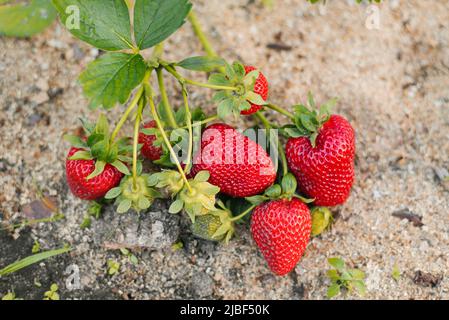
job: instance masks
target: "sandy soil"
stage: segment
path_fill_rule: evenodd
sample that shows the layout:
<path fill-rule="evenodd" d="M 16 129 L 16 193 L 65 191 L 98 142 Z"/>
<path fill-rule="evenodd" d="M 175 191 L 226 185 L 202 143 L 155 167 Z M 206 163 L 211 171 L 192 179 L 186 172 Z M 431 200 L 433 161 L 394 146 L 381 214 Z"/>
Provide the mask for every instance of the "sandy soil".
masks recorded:
<path fill-rule="evenodd" d="M 89 111 L 76 77 L 86 64 L 97 56 L 99 52 L 73 38 L 57 24 L 42 34 L 27 40 L 0 38 L 0 219 L 13 222 L 23 216 L 24 207 L 36 198 L 36 184 L 46 193 L 56 198 L 66 220 L 26 228 L 15 234 L 16 240 L 0 231 L 0 267 L 30 254 L 33 241 L 38 239 L 43 249 L 57 248 L 67 243 L 76 248 L 71 254 L 51 260 L 0 280 L 0 295 L 12 289 L 22 298 L 40 298 L 53 281 L 59 284 L 62 298 L 93 298 L 154 299 L 174 298 L 263 299 L 323 299 L 329 282 L 325 275 L 328 257 L 339 256 L 367 273 L 368 299 L 449 299 L 449 210 L 448 183 L 444 181 L 449 165 L 449 2 L 442 0 L 387 1 L 379 7 L 380 29 L 370 29 L 365 26 L 368 6 L 353 5 L 345 1 L 330 1 L 324 12 L 300 0 L 279 0 L 272 10 L 263 7 L 256 1 L 194 1 L 201 21 L 210 33 L 217 51 L 227 59 L 237 59 L 260 67 L 269 80 L 272 89 L 270 99 L 286 106 L 302 101 L 309 90 L 315 92 L 318 102 L 337 95 L 340 99 L 335 111 L 347 117 L 357 131 L 356 183 L 351 197 L 346 204 L 334 210 L 337 218 L 331 231 L 312 241 L 302 261 L 288 277 L 274 277 L 257 250 L 245 225 L 239 227 L 239 235 L 228 247 L 195 239 L 184 228 L 185 220 L 159 214 L 166 210 L 163 205 L 149 211 L 156 213 L 150 222 L 154 226 L 178 225 L 175 237 L 184 243 L 184 249 L 175 251 L 162 241 L 150 249 L 135 252 L 139 264 L 134 265 L 118 251 L 105 249 L 98 231 L 116 218 L 109 208 L 104 218 L 85 231 L 79 228 L 88 205 L 69 194 L 64 177 L 64 161 L 68 146 L 61 138 L 63 134 L 77 129 L 80 115 L 94 119 L 97 114 Z M 201 54 L 201 49 L 187 24 L 167 43 L 166 57 L 172 59 Z M 67 286 L 66 267 L 77 265 L 82 279 L 77 290 Z M 193 104 L 209 107 L 210 91 L 199 89 L 192 93 Z M 121 273 L 112 277 L 106 275 L 106 263 L 109 258 L 122 263 Z M 392 216 L 402 210 L 420 217 L 423 225 Z M 391 275 L 395 264 L 402 273 L 397 282 Z M 179 102 L 179 92 L 173 88 L 170 95 Z M 39 288 L 33 284 L 36 279 L 43 285 Z"/>

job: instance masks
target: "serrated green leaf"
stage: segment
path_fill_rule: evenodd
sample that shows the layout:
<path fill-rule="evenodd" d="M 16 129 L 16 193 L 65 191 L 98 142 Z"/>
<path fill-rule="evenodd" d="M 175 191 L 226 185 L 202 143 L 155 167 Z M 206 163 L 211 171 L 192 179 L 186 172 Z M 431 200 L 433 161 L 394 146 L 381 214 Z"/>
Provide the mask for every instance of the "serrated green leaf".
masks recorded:
<path fill-rule="evenodd" d="M 94 108 L 101 106 L 106 109 L 110 109 L 118 103 L 124 104 L 129 98 L 133 89 L 137 87 L 143 80 L 146 70 L 146 65 L 144 59 L 140 54 L 115 53 L 107 53 L 88 65 L 87 69 L 80 75 L 79 79 L 85 94 L 90 100 L 90 108 Z"/>
<path fill-rule="evenodd" d="M 282 188 L 282 191 L 287 194 L 294 194 L 296 190 L 297 186 L 297 182 L 295 177 L 290 173 L 289 173 L 283 177 L 282 180 L 281 184 Z"/>
<path fill-rule="evenodd" d="M 224 67 L 225 63 L 223 59 L 218 57 L 204 56 L 195 56 L 197 57 L 192 57 L 185 59 L 178 63 L 176 65 L 182 68 L 190 70 L 197 71 L 210 72 L 221 67 Z"/>
<path fill-rule="evenodd" d="M 91 0 L 87 1 L 81 0 L 52 0 L 55 7 L 60 14 L 61 22 L 74 36 L 100 49 L 110 51 L 114 51 L 132 48 L 131 27 L 129 11 L 125 1 L 121 0 L 111 0 L 107 1 L 101 0 Z M 77 14 L 79 14 L 79 26 L 77 23 Z"/>
<path fill-rule="evenodd" d="M 89 180 L 101 174 L 104 170 L 106 163 L 103 161 L 97 160 L 95 164 L 95 168 L 93 172 L 87 177 L 86 176 L 86 180 Z"/>
<path fill-rule="evenodd" d="M 340 279 L 340 276 L 337 270 L 333 269 L 327 271 L 327 275 L 330 280 L 335 282 L 336 281 Z"/>
<path fill-rule="evenodd" d="M 364 282 L 360 280 L 356 281 L 354 281 L 353 280 L 352 285 L 362 297 L 363 296 L 366 294 L 366 286 Z"/>
<path fill-rule="evenodd" d="M 235 61 L 232 66 L 232 68 L 234 72 L 236 77 L 240 79 L 242 79 L 245 75 L 245 70 L 244 65 L 237 61 Z"/>
<path fill-rule="evenodd" d="M 363 280 L 365 277 L 365 273 L 362 271 L 358 269 L 351 269 L 349 272 L 351 275 L 353 279 L 358 280 Z"/>
<path fill-rule="evenodd" d="M 132 204 L 131 200 L 127 199 L 123 199 L 119 204 L 117 208 L 117 213 L 126 213 L 130 209 Z"/>
<path fill-rule="evenodd" d="M 283 131 L 290 137 L 294 138 L 303 137 L 305 134 L 301 132 L 298 128 L 292 128 L 288 127 L 283 129 Z"/>
<path fill-rule="evenodd" d="M 109 123 L 107 118 L 104 114 L 100 114 L 95 127 L 95 131 L 97 134 L 101 134 L 106 137 L 109 135 Z"/>
<path fill-rule="evenodd" d="M 254 85 L 260 74 L 260 71 L 256 70 L 254 70 L 245 75 L 245 76 L 243 80 L 244 86 L 251 89 L 249 90 L 253 90 L 254 89 Z"/>
<path fill-rule="evenodd" d="M 227 92 L 223 90 L 215 93 L 213 97 L 213 102 L 218 103 L 228 98 L 229 97 Z"/>
<path fill-rule="evenodd" d="M 0 7 L 0 35 L 19 37 L 26 37 L 34 35 L 41 32 L 53 22 L 56 17 L 57 13 L 49 0 L 33 0 L 28 3 L 22 3 L 6 5 Z M 2 1 L 0 4 L 5 2 L 7 1 Z"/>
<path fill-rule="evenodd" d="M 170 212 L 168 213 L 174 214 L 178 213 L 183 209 L 184 203 L 184 202 L 178 199 L 171 204 L 168 211 Z"/>
<path fill-rule="evenodd" d="M 135 0 L 134 17 L 134 31 L 137 44 L 140 49 L 144 49 L 149 48 L 163 41 L 183 25 L 187 16 L 191 9 L 192 5 L 188 0 Z"/>

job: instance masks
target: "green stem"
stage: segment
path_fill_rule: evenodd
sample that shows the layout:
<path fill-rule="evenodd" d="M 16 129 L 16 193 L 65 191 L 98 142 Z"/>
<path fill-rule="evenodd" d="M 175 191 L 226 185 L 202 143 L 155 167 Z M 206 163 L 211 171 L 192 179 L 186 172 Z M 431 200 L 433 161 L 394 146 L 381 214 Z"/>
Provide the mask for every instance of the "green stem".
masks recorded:
<path fill-rule="evenodd" d="M 154 48 L 152 53 L 151 60 L 157 60 L 163 55 L 164 47 L 164 42 L 160 42 L 162 43 L 157 44 Z"/>
<path fill-rule="evenodd" d="M 217 56 L 217 54 L 208 40 L 206 35 L 203 31 L 201 26 L 193 10 L 191 10 L 188 16 L 188 20 L 189 20 L 192 26 L 194 32 L 198 38 L 204 49 L 209 56 Z"/>
<path fill-rule="evenodd" d="M 249 208 L 239 215 L 230 219 L 231 222 L 235 222 L 240 220 L 253 210 L 256 206 L 257 205 L 253 205 L 249 207 Z"/>
<path fill-rule="evenodd" d="M 283 176 L 285 176 L 288 172 L 288 165 L 286 157 L 284 150 L 278 140 L 277 144 L 278 148 L 278 152 L 279 156 L 281 159 L 283 170 Z M 268 132 L 269 135 L 269 130 L 273 127 L 266 117 L 260 112 L 256 112 L 256 114 L 255 114 L 263 124 Z M 270 140 L 271 142 L 271 136 L 270 138 L 269 136 Z"/>
<path fill-rule="evenodd" d="M 184 103 L 186 115 L 186 121 L 188 129 L 189 135 L 189 143 L 188 148 L 187 159 L 185 165 L 184 172 L 186 173 L 189 171 L 191 163 L 191 159 L 193 150 L 193 132 L 191 120 L 191 116 L 188 99 L 187 92 L 187 91 L 184 85 L 182 87 L 182 92 Z"/>
<path fill-rule="evenodd" d="M 179 171 L 187 187 L 191 193 L 192 189 L 185 174 L 183 169 L 176 156 L 176 154 L 172 147 L 163 127 L 162 123 L 158 116 L 152 95 L 152 89 L 149 83 L 145 83 L 146 95 L 150 105 L 150 109 L 153 117 L 166 145 Z"/>
<path fill-rule="evenodd" d="M 115 140 L 115 139 L 121 128 L 124 124 L 128 118 L 130 114 L 138 103 L 143 93 L 143 87 L 144 86 L 140 87 L 135 96 L 131 102 L 129 106 L 117 124 L 116 127 L 113 132 L 110 139 L 111 145 Z"/>
<path fill-rule="evenodd" d="M 238 89 L 239 88 L 228 86 L 224 86 L 216 85 L 205 83 L 201 83 L 190 79 L 182 78 L 185 83 L 196 86 L 213 89 L 218 90 L 224 90 L 237 91 Z"/>
<path fill-rule="evenodd" d="M 278 112 L 292 119 L 294 119 L 294 115 L 290 112 L 286 110 L 279 106 L 272 104 L 268 104 L 264 106 L 266 107 L 273 110 Z"/>
<path fill-rule="evenodd" d="M 142 113 L 145 103 L 144 104 L 144 99 L 140 99 L 139 102 L 139 108 L 138 106 L 135 122 L 134 128 L 133 147 L 133 163 L 132 168 L 133 184 L 133 188 L 137 190 L 137 169 L 138 147 L 138 143 L 140 124 L 142 117 Z"/>
<path fill-rule="evenodd" d="M 182 84 L 188 84 L 196 86 L 202 87 L 219 90 L 229 90 L 236 91 L 239 89 L 235 87 L 225 86 L 215 85 L 211 84 L 198 82 L 190 79 L 185 78 L 176 71 L 171 65 L 167 63 L 163 63 L 162 66 L 171 74 Z"/>
<path fill-rule="evenodd" d="M 216 115 L 205 119 L 201 121 L 197 121 L 193 123 L 192 122 L 192 127 L 202 126 L 203 125 L 209 123 L 218 119 L 218 116 Z M 179 127 L 179 129 L 188 129 L 188 128 L 187 124 L 186 126 Z M 166 130 L 167 132 L 171 132 L 173 130 Z"/>
<path fill-rule="evenodd" d="M 177 128 L 178 126 L 176 122 L 174 114 L 173 109 L 170 104 L 167 93 L 164 83 L 162 71 L 163 71 L 161 67 L 156 70 L 158 81 L 158 83 L 161 95 L 163 105 L 166 112 L 165 112 L 168 118 L 168 124 L 173 128 Z"/>

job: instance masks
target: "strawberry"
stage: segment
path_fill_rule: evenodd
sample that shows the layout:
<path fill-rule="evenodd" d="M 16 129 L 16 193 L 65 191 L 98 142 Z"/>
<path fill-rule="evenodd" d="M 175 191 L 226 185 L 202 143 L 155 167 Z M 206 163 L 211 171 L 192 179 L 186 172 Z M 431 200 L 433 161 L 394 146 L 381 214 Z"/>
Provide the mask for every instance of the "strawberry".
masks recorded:
<path fill-rule="evenodd" d="M 286 199 L 273 200 L 259 205 L 254 209 L 251 220 L 251 233 L 257 245 L 272 271 L 278 275 L 284 275 L 292 271 L 301 258 L 309 241 L 311 230 L 311 219 L 310 212 L 306 204 L 296 198 Z"/>
<path fill-rule="evenodd" d="M 130 174 L 128 167 L 122 161 L 127 158 L 128 142 L 127 138 L 121 139 L 117 141 L 111 141 L 109 133 L 109 125 L 105 116 L 101 115 L 95 125 L 83 121 L 83 126 L 87 136 L 84 140 L 77 136 L 67 135 L 63 137 L 73 145 L 69 152 L 66 161 L 66 176 L 69 187 L 73 194 L 81 199 L 90 200 L 94 200 L 103 197 L 106 193 L 119 184 L 123 176 Z"/>
<path fill-rule="evenodd" d="M 102 197 L 111 189 L 117 186 L 120 182 L 123 176 L 123 175 L 118 169 L 107 163 L 101 174 L 91 179 L 86 179 L 95 169 L 96 160 L 69 160 L 73 155 L 82 149 L 72 147 L 68 154 L 66 162 L 66 172 L 67 182 L 72 193 L 79 198 L 86 200 L 94 200 Z"/>
<path fill-rule="evenodd" d="M 154 134 L 150 134 L 148 135 L 142 132 L 140 133 L 139 134 L 139 144 L 142 144 L 141 154 L 146 158 L 153 161 L 159 160 L 161 158 L 163 151 L 161 147 L 153 145 L 155 144 L 153 143 L 157 140 L 157 136 Z M 144 124 L 144 128 L 147 129 L 156 128 L 156 123 L 154 120 Z"/>
<path fill-rule="evenodd" d="M 315 198 L 315 206 L 334 206 L 344 203 L 349 196 L 354 177 L 355 136 L 353 128 L 347 120 L 338 115 L 329 116 L 325 106 L 319 114 L 309 111 L 303 106 L 298 106 L 296 114 L 297 120 L 297 128 L 289 128 L 294 137 L 289 139 L 286 146 L 286 155 L 290 169 L 297 178 L 299 190 L 311 198 Z"/>
<path fill-rule="evenodd" d="M 265 76 L 264 76 L 260 71 L 259 76 L 255 82 L 253 92 L 261 96 L 263 100 L 267 100 L 268 96 L 268 82 Z M 262 108 L 262 106 L 249 102 L 251 103 L 251 107 L 250 109 L 241 111 L 242 116 L 243 115 L 250 115 L 258 111 Z M 258 69 L 254 68 L 256 67 L 251 66 L 245 66 L 245 73 L 247 74 Z"/>
<path fill-rule="evenodd" d="M 263 148 L 258 144 L 228 125 L 220 123 L 209 126 L 204 132 L 202 136 L 201 147 L 201 151 L 196 154 L 191 172 L 193 176 L 203 170 L 209 171 L 210 175 L 209 183 L 219 187 L 222 193 L 235 197 L 246 197 L 258 194 L 272 185 L 276 178 L 276 172 L 272 160 Z"/>
<path fill-rule="evenodd" d="M 225 73 L 215 73 L 210 76 L 209 83 L 213 85 L 233 87 L 237 89 L 231 90 L 221 90 L 217 91 L 213 98 L 214 102 L 218 103 L 217 114 L 220 119 L 225 119 L 228 115 L 232 114 L 236 117 L 243 115 L 249 115 L 259 111 L 266 102 L 268 95 L 268 82 L 264 75 L 256 68 L 252 66 L 245 66 L 238 62 L 234 62 L 232 65 L 226 64 Z"/>

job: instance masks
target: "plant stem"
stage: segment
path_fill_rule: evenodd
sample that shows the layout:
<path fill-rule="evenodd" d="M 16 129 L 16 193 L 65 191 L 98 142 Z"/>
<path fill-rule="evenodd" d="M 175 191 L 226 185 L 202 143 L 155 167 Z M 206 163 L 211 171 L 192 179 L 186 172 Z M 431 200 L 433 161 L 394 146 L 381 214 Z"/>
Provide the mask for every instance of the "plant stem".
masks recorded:
<path fill-rule="evenodd" d="M 191 120 L 191 116 L 186 88 L 183 84 L 182 88 L 182 92 L 184 103 L 186 115 L 186 121 L 188 129 L 189 135 L 189 141 L 187 157 L 184 170 L 185 173 L 189 172 L 189 171 L 191 164 L 191 160 L 193 149 L 193 132 Z"/>
<path fill-rule="evenodd" d="M 162 42 L 158 44 L 154 47 L 151 57 L 151 60 L 156 60 L 160 58 L 163 54 L 164 48 L 164 42 Z"/>
<path fill-rule="evenodd" d="M 194 32 L 198 38 L 204 49 L 209 56 L 217 56 L 217 54 L 208 40 L 206 35 L 203 31 L 201 26 L 193 10 L 191 10 L 188 16 L 188 20 L 189 20 L 192 26 Z"/>
<path fill-rule="evenodd" d="M 133 147 L 133 164 L 132 168 L 133 184 L 133 188 L 137 190 L 137 167 L 138 147 L 138 143 L 140 124 L 142 117 L 142 112 L 145 104 L 143 99 L 142 97 L 139 101 L 139 108 L 138 106 L 135 122 L 134 128 Z"/>
<path fill-rule="evenodd" d="M 257 205 L 253 205 L 249 207 L 249 208 L 239 215 L 230 219 L 231 222 L 235 222 L 240 220 L 253 210 L 256 206 Z"/>
<path fill-rule="evenodd" d="M 165 69 L 171 74 L 182 84 L 188 84 L 196 86 L 208 88 L 218 90 L 229 90 L 236 91 L 239 89 L 235 87 L 225 86 L 215 85 L 211 84 L 198 82 L 190 79 L 185 78 L 176 71 L 171 65 L 164 63 L 163 65 L 164 69 Z"/>
<path fill-rule="evenodd" d="M 192 189 L 190 185 L 182 167 L 177 158 L 175 153 L 165 132 L 162 124 L 157 113 L 153 98 L 152 97 L 152 89 L 149 83 L 145 83 L 146 92 L 146 96 L 148 100 L 150 105 L 150 109 L 153 117 L 166 145 L 177 167 L 179 172 L 187 187 L 191 193 Z"/>
<path fill-rule="evenodd" d="M 264 106 L 266 107 L 273 110 L 278 112 L 292 119 L 294 119 L 294 115 L 290 112 L 284 109 L 283 108 L 273 104 L 268 104 Z"/>
<path fill-rule="evenodd" d="M 288 172 L 288 165 L 286 157 L 284 150 L 279 142 L 279 138 L 277 142 L 278 152 L 279 156 L 281 159 L 283 170 L 283 175 L 285 176 Z M 270 130 L 272 129 L 272 125 L 271 124 L 268 120 L 262 113 L 258 111 L 255 115 L 258 117 L 265 127 L 268 132 L 269 138 L 271 143 Z"/>
<path fill-rule="evenodd" d="M 184 82 L 191 85 L 207 88 L 218 90 L 225 90 L 236 91 L 239 89 L 235 87 L 225 86 L 215 85 L 207 83 L 202 83 L 189 79 L 183 78 Z"/>
<path fill-rule="evenodd" d="M 158 68 L 156 71 L 158 80 L 158 83 L 165 112 L 168 118 L 169 125 L 173 128 L 177 128 L 178 126 L 175 119 L 174 113 L 169 101 L 164 83 L 162 71 L 162 68 Z"/>
<path fill-rule="evenodd" d="M 144 90 L 143 86 L 138 89 L 138 90 L 135 96 L 131 102 L 129 106 L 117 124 L 116 127 L 113 132 L 110 139 L 111 144 L 113 143 L 115 139 L 121 128 L 126 121 L 130 114 L 138 103 L 140 99 L 142 96 Z"/>

